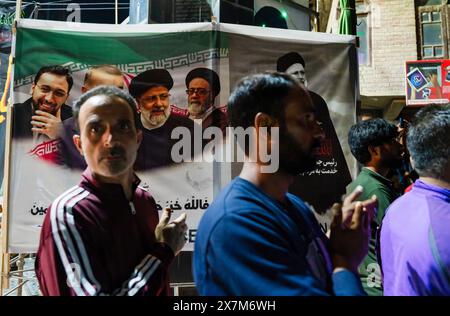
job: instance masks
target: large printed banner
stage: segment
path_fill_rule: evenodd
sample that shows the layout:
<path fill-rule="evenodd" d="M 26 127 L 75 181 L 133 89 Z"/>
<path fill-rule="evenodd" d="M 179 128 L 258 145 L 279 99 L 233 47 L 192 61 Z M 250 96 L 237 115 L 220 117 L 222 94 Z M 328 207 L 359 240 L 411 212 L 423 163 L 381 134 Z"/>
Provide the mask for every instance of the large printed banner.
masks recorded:
<path fill-rule="evenodd" d="M 55 94 L 64 103 L 57 112 L 51 114 L 61 120 L 63 126 L 72 119 L 69 106 L 80 96 L 89 70 L 98 65 L 114 65 L 123 75 L 125 89 L 131 89 L 135 78 L 144 78 L 155 69 L 167 69 L 173 83 L 168 94 L 160 94 L 159 98 L 169 99 L 171 111 L 169 118 L 159 128 L 144 130 L 143 148 L 138 156 L 137 174 L 156 201 L 159 209 L 169 205 L 174 211 L 174 217 L 186 211 L 189 230 L 186 250 L 193 250 L 197 226 L 205 210 L 222 187 L 238 174 L 241 164 L 226 162 L 211 162 L 204 157 L 193 162 L 173 163 L 167 157 L 167 144 L 171 144 L 170 135 L 173 129 L 182 124 L 192 124 L 192 131 L 201 137 L 206 124 L 224 129 L 226 121 L 226 103 L 232 88 L 241 77 L 258 72 L 279 70 L 288 72 L 292 65 L 302 63 L 306 71 L 306 81 L 327 135 L 319 150 L 316 170 L 300 175 L 290 190 L 303 198 L 321 214 L 345 192 L 345 186 L 351 181 L 350 172 L 357 168 L 348 148 L 346 134 L 355 117 L 355 107 L 357 95 L 354 37 L 296 31 L 209 23 L 148 25 L 111 25 L 81 24 L 32 20 L 21 20 L 18 24 L 15 46 L 13 126 L 12 156 L 10 173 L 8 252 L 35 252 L 38 245 L 40 229 L 47 206 L 60 194 L 80 181 L 83 163 L 74 164 L 77 158 L 60 159 L 64 144 L 62 138 L 57 135 L 32 130 L 31 118 L 37 108 L 50 113 L 51 106 L 40 106 L 39 95 Z M 69 68 L 73 84 L 70 93 L 49 88 L 36 80 L 40 68 L 52 65 L 59 65 Z M 211 121 L 193 122 L 188 107 L 191 95 L 207 96 L 212 93 Z M 212 75 L 209 89 L 191 88 L 190 83 L 198 76 L 211 70 L 218 76 Z M 300 55 L 303 63 L 290 56 Z"/>

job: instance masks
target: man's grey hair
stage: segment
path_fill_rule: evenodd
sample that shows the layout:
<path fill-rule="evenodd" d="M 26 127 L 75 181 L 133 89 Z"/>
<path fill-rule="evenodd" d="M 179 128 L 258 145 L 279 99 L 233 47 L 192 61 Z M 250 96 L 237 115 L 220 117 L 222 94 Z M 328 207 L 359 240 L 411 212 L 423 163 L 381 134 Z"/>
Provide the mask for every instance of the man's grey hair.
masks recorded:
<path fill-rule="evenodd" d="M 132 111 L 135 123 L 136 129 L 142 129 L 141 121 L 139 115 L 137 111 L 137 105 L 133 97 L 127 92 L 114 86 L 109 85 L 103 85 L 94 88 L 81 95 L 73 104 L 72 108 L 73 110 L 73 115 L 77 126 L 79 129 L 79 122 L 78 120 L 81 107 L 85 104 L 87 100 L 95 96 L 102 95 L 106 96 L 110 98 L 119 98 L 125 101 L 130 107 Z"/>
<path fill-rule="evenodd" d="M 407 137 L 407 147 L 414 162 L 414 166 L 420 176 L 432 177 L 439 179 L 449 167 L 450 159 L 450 104 L 445 105 L 434 105 L 428 106 L 417 113 L 409 126 Z"/>

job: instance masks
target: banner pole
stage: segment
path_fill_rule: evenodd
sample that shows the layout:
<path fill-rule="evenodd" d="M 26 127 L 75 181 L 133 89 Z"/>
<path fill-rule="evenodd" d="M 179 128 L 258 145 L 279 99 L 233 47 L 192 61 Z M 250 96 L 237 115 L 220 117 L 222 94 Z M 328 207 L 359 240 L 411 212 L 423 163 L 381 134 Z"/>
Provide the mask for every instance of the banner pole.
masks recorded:
<path fill-rule="evenodd" d="M 8 200 L 9 198 L 9 186 L 10 163 L 11 141 L 11 134 L 12 122 L 11 118 L 12 114 L 12 106 L 10 102 L 8 102 L 7 107 L 6 124 L 5 147 L 4 181 L 3 204 L 2 208 L 3 210 L 1 227 L 2 225 L 2 231 L 1 252 L 3 257 L 1 274 L 2 280 L 2 288 L 9 288 L 9 273 L 10 269 L 8 247 L 9 223 L 8 224 L 9 210 Z M 10 55 L 10 67 L 12 67 L 12 62 L 13 58 Z"/>
<path fill-rule="evenodd" d="M 0 226 L 2 227 L 2 238 L 0 246 L 1 250 L 0 251 L 1 255 L 0 262 L 1 266 L 0 271 L 1 275 L 0 286 L 0 295 L 1 295 L 3 288 L 8 288 L 8 277 L 10 265 L 9 263 L 8 244 L 8 209 L 7 202 L 9 190 L 9 168 L 9 162 L 10 134 L 9 130 L 11 125 L 8 122 L 10 115 L 10 109 L 11 105 L 6 100 L 2 100 L 2 102 L 5 101 L 6 113 L 6 124 L 5 147 L 5 157 L 3 187 L 2 212 L 2 221 Z M 12 74 L 12 55 L 10 55 L 9 60 L 6 84 L 5 86 L 5 90 L 10 87 L 11 78 Z M 4 96 L 8 94 L 9 93 L 5 93 Z"/>
<path fill-rule="evenodd" d="M 0 293 L 0 296 L 4 295 L 3 294 L 4 289 L 10 288 L 9 287 L 9 282 L 10 262 L 10 254 L 8 253 L 1 253 L 0 263 L 1 269 Z"/>
<path fill-rule="evenodd" d="M 328 20 L 326 29 L 326 33 L 332 33 L 334 24 L 335 24 L 336 20 L 337 11 L 339 3 L 339 0 L 333 0 Z"/>
<path fill-rule="evenodd" d="M 12 104 L 8 102 L 7 106 L 6 123 L 5 148 L 4 178 L 3 181 L 4 187 L 3 194 L 2 217 L 2 224 L 1 222 L 2 231 L 0 267 L 0 295 L 3 295 L 3 288 L 9 288 L 10 259 L 10 255 L 8 252 L 8 240 L 9 230 L 8 215 L 9 211 L 8 206 L 9 192 L 10 156 L 11 152 L 12 120 Z M 22 0 L 16 0 L 16 10 L 15 19 L 12 27 L 13 39 L 10 58 L 9 57 L 8 74 L 9 82 L 13 83 L 13 72 L 12 68 L 14 63 L 15 51 L 15 45 L 17 26 L 17 22 L 21 17 L 21 12 Z M 11 87 L 10 94 L 10 101 L 13 97 L 13 92 Z"/>
<path fill-rule="evenodd" d="M 115 24 L 118 24 L 118 0 L 115 0 Z"/>
<path fill-rule="evenodd" d="M 21 12 L 22 0 L 16 0 L 16 9 L 15 20 L 17 21 L 21 16 Z"/>

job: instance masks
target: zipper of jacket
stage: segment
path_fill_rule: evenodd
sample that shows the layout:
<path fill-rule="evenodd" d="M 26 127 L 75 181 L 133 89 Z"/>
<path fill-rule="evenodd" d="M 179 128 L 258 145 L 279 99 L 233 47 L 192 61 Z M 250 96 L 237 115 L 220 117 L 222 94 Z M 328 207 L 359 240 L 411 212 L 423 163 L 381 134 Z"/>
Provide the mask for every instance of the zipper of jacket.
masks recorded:
<path fill-rule="evenodd" d="M 132 215 L 135 215 L 136 214 L 136 210 L 133 202 L 131 200 L 129 203 L 131 210 Z"/>

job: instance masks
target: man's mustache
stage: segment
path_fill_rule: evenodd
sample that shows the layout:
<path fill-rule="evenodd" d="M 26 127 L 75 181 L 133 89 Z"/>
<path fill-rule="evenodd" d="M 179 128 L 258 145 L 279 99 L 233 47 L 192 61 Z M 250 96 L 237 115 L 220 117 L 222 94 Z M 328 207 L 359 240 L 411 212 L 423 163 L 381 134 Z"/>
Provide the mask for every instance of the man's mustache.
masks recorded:
<path fill-rule="evenodd" d="M 56 108 L 57 106 L 57 104 L 53 103 L 45 102 L 47 101 L 41 101 L 43 102 L 38 102 L 38 106 L 44 105 L 49 107 Z"/>
<path fill-rule="evenodd" d="M 36 110 L 40 110 L 51 114 L 55 115 L 57 111 L 57 106 L 58 105 L 49 103 L 43 102 L 42 103 L 38 103 L 38 105 L 36 108 Z"/>
<path fill-rule="evenodd" d="M 125 156 L 126 151 L 125 150 L 123 147 L 119 146 L 115 146 L 108 150 L 108 155 L 106 156 L 118 157 Z"/>
<path fill-rule="evenodd" d="M 161 107 L 157 108 L 152 109 L 151 113 L 152 111 L 152 113 L 155 112 L 161 112 L 161 111 L 165 112 L 165 107 Z"/>

